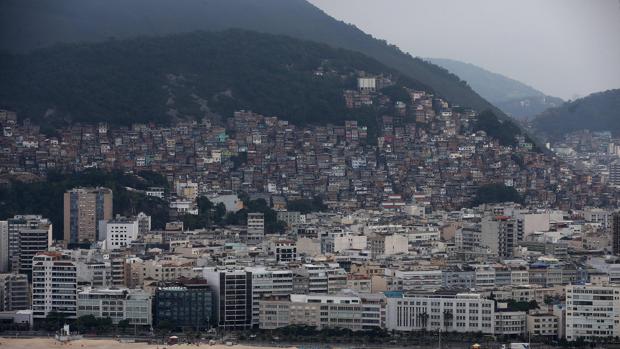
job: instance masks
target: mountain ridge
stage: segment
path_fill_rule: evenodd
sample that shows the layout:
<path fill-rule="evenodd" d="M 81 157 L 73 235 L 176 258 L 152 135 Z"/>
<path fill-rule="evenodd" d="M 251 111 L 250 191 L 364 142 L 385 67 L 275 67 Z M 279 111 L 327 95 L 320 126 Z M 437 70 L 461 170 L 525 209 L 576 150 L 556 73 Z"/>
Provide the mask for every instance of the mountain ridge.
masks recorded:
<path fill-rule="evenodd" d="M 529 85 L 512 78 L 488 70 L 473 64 L 450 59 L 440 58 L 429 58 L 428 60 L 433 63 L 443 67 L 467 82 L 474 90 L 484 98 L 495 105 L 505 113 L 518 119 L 534 117 L 548 108 L 556 107 L 560 106 L 564 101 L 560 98 L 547 95 Z"/>
<path fill-rule="evenodd" d="M 592 131 L 611 131 L 614 136 L 620 136 L 620 89 L 613 89 L 591 94 L 585 97 L 571 101 L 565 103 L 559 107 L 549 109 L 542 113 L 532 120 L 532 125 L 537 131 L 549 136 L 556 137 L 572 132 L 586 129 Z"/>
<path fill-rule="evenodd" d="M 376 39 L 354 26 L 334 19 L 318 8 L 304 0 L 185 0 L 182 7 L 177 0 L 56 0 L 52 2 L 43 2 L 32 0 L 5 0 L 0 5 L 0 49 L 12 51 L 22 51 L 62 42 L 102 41 L 111 38 L 126 38 L 149 34 L 159 35 L 200 30 L 221 30 L 235 27 L 325 43 L 329 45 L 361 52 L 406 75 L 430 87 L 439 95 L 456 104 L 478 110 L 492 109 L 501 117 L 502 112 L 475 92 L 455 75 L 442 68 L 405 53 L 383 40 Z M 18 25 L 20 23 L 34 23 L 26 27 Z"/>

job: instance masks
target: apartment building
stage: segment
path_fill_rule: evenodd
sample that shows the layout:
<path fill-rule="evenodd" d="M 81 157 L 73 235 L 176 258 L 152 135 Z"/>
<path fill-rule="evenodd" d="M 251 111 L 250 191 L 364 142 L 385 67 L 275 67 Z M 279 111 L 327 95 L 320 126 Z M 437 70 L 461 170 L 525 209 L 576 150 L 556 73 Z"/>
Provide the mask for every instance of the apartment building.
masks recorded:
<path fill-rule="evenodd" d="M 559 321 L 559 317 L 551 313 L 532 313 L 527 315 L 527 331 L 530 336 L 535 337 L 541 337 L 553 339 L 558 338 Z"/>
<path fill-rule="evenodd" d="M 252 296 L 252 277 L 251 273 L 240 269 L 227 269 L 205 268 L 202 273 L 213 291 L 214 303 L 214 315 L 215 323 L 223 329 L 240 330 L 251 328 L 252 324 L 253 301 Z"/>
<path fill-rule="evenodd" d="M 263 213 L 248 213 L 247 218 L 247 243 L 251 245 L 255 245 L 259 243 L 263 240 L 265 232 L 264 215 Z"/>
<path fill-rule="evenodd" d="M 13 311 L 30 309 L 30 287 L 28 281 L 27 275 L 21 274 L 0 274 L 0 311 Z"/>
<path fill-rule="evenodd" d="M 326 328 L 345 328 L 355 331 L 381 326 L 381 320 L 384 315 L 380 295 L 375 295 L 379 298 L 369 299 L 367 304 L 359 295 L 340 294 L 332 295 L 305 295 L 293 294 L 289 296 L 260 301 L 260 319 L 259 323 L 261 329 L 272 329 L 294 325 L 302 325 L 313 326 L 319 329 Z"/>
<path fill-rule="evenodd" d="M 523 220 L 505 216 L 487 215 L 483 217 L 481 224 L 481 231 L 480 240 L 481 244 L 487 247 L 491 254 L 504 258 L 511 258 L 514 254 L 514 249 L 523 238 Z"/>
<path fill-rule="evenodd" d="M 251 274 L 252 313 L 252 326 L 259 326 L 259 321 L 260 301 L 276 296 L 283 296 L 291 294 L 293 291 L 293 273 L 289 270 L 276 270 L 263 267 L 249 267 L 244 270 Z"/>
<path fill-rule="evenodd" d="M 76 318 L 77 308 L 76 304 L 77 294 L 77 270 L 75 262 L 71 261 L 68 257 L 58 252 L 41 252 L 34 256 L 32 264 L 32 305 L 33 315 L 35 319 L 43 319 L 51 312 L 62 313 L 70 319 Z"/>
<path fill-rule="evenodd" d="M 336 263 L 327 263 L 325 264 L 304 264 L 299 268 L 294 270 L 293 285 L 293 293 L 299 293 L 324 294 L 335 294 L 346 288 L 347 284 L 347 272 Z"/>
<path fill-rule="evenodd" d="M 575 341 L 581 338 L 587 341 L 593 341 L 620 336 L 620 286 L 598 286 L 587 284 L 585 285 L 570 285 L 566 286 L 566 329 L 565 336 L 568 341 Z"/>
<path fill-rule="evenodd" d="M 75 188 L 64 193 L 64 240 L 66 244 L 89 243 L 102 240 L 103 234 L 99 230 L 99 220 L 112 220 L 113 208 L 113 194 L 111 189 L 107 188 Z"/>
<path fill-rule="evenodd" d="M 8 221 L 0 221 L 0 273 L 5 273 L 10 270 L 9 247 L 9 242 Z"/>
<path fill-rule="evenodd" d="M 47 250 L 52 243 L 52 225 L 50 221 L 38 215 L 17 215 L 6 221 L 6 232 L 8 236 L 8 258 L 11 270 L 18 273 L 30 275 L 32 268 L 32 259 L 38 253 Z M 4 229 L 0 225 L 0 230 Z"/>
<path fill-rule="evenodd" d="M 390 289 L 393 290 L 398 290 L 408 292 L 432 292 L 441 288 L 442 286 L 442 271 L 437 269 L 438 270 L 413 270 L 409 271 L 393 270 L 391 271 L 392 275 L 392 283 Z"/>
<path fill-rule="evenodd" d="M 140 221 L 136 218 L 127 218 L 119 216 L 113 219 L 99 221 L 100 240 L 104 241 L 104 248 L 107 250 L 116 250 L 125 248 L 138 238 L 140 227 Z"/>

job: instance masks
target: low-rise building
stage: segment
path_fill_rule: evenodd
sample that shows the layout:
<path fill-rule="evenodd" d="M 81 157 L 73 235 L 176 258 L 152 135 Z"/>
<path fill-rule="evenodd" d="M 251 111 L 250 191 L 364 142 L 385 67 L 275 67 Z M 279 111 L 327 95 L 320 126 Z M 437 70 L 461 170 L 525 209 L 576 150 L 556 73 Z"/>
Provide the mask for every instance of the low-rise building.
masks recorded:
<path fill-rule="evenodd" d="M 92 315 L 97 318 L 110 318 L 114 324 L 118 324 L 120 321 L 127 320 L 130 325 L 147 326 L 151 326 L 152 322 L 151 295 L 142 290 L 136 289 L 114 288 L 116 289 L 103 288 L 95 289 L 88 287 L 78 293 L 77 300 L 77 317 Z"/>

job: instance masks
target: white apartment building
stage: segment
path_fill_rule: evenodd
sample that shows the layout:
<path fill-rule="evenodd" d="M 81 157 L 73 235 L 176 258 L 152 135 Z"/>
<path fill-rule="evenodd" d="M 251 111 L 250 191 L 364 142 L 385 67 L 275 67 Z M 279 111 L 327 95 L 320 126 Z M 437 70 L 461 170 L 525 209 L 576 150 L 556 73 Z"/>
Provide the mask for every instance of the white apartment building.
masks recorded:
<path fill-rule="evenodd" d="M 306 295 L 292 294 L 292 295 L 275 299 L 262 301 L 260 305 L 260 319 L 259 323 L 261 329 L 272 329 L 294 325 L 302 325 L 313 326 L 319 329 L 326 328 L 346 328 L 354 331 L 381 326 L 381 320 L 384 315 L 383 308 L 383 302 L 384 296 L 376 295 L 368 299 L 364 299 L 357 295 L 342 294 L 332 295 Z"/>
<path fill-rule="evenodd" d="M 566 329 L 565 336 L 568 341 L 575 341 L 580 338 L 582 338 L 587 341 L 592 341 L 598 339 L 606 339 L 613 337 L 620 336 L 620 286 L 597 286 L 588 284 L 586 285 L 570 285 L 566 286 Z"/>
<path fill-rule="evenodd" d="M 410 271 L 392 270 L 392 281 L 391 290 L 404 291 L 431 292 L 439 289 L 442 287 L 443 279 L 441 270 L 414 270 Z"/>
<path fill-rule="evenodd" d="M 251 245 L 255 245 L 259 243 L 263 240 L 265 232 L 264 215 L 263 213 L 248 213 L 247 218 L 247 243 Z"/>
<path fill-rule="evenodd" d="M 479 294 L 458 294 L 454 296 L 445 297 L 437 296 L 423 296 L 396 298 L 387 298 L 387 310 L 386 329 L 401 331 L 418 331 L 424 329 L 428 331 L 481 332 L 485 334 L 494 334 L 495 316 L 494 301 L 482 298 Z"/>
<path fill-rule="evenodd" d="M 495 269 L 491 266 L 483 264 L 478 265 L 472 265 L 475 269 L 475 278 L 476 282 L 475 287 L 477 290 L 492 289 L 496 287 L 495 281 L 496 277 L 495 273 Z"/>
<path fill-rule="evenodd" d="M 116 324 L 123 320 L 128 320 L 130 325 L 150 326 L 152 323 L 151 295 L 144 291 L 139 289 L 132 289 L 120 288 L 110 289 L 106 288 L 98 289 L 89 288 L 84 289 L 78 293 L 77 302 L 77 317 L 88 315 L 92 315 L 97 318 L 111 318 L 113 323 Z"/>
<path fill-rule="evenodd" d="M 244 270 L 250 273 L 252 281 L 251 285 L 252 299 L 252 325 L 258 326 L 259 322 L 259 306 L 260 301 L 275 296 L 283 296 L 291 294 L 293 291 L 293 273 L 289 270 L 271 270 L 264 267 L 249 267 Z"/>
<path fill-rule="evenodd" d="M 379 256 L 387 256 L 397 254 L 403 254 L 408 252 L 409 240 L 407 236 L 399 234 L 388 234 L 378 233 L 368 237 L 368 247 L 371 251 L 373 258 L 377 258 Z"/>
<path fill-rule="evenodd" d="M 536 313 L 532 314 L 527 314 L 527 330 L 529 334 L 534 337 L 558 338 L 558 334 L 559 320 L 558 316 L 550 313 Z"/>
<path fill-rule="evenodd" d="M 520 336 L 525 335 L 527 330 L 526 321 L 527 317 L 527 313 L 523 311 L 508 311 L 504 309 L 500 311 L 496 311 L 495 316 L 495 323 L 494 334 L 497 335 L 516 336 Z"/>
<path fill-rule="evenodd" d="M 114 219 L 105 221 L 105 220 L 100 221 L 99 226 L 99 231 L 106 235 L 102 236 L 105 241 L 104 248 L 107 250 L 123 249 L 129 245 L 134 241 L 138 239 L 139 231 L 139 220 L 128 218 L 118 217 Z"/>
<path fill-rule="evenodd" d="M 298 269 L 294 270 L 294 292 L 300 293 L 321 294 L 335 294 L 346 288 L 347 284 L 347 272 L 336 263 L 328 263 L 324 264 L 304 264 Z"/>
<path fill-rule="evenodd" d="M 35 319 L 45 318 L 52 311 L 65 314 L 69 318 L 76 318 L 77 275 L 76 264 L 58 252 L 41 252 L 34 256 L 32 268 L 32 305 L 33 315 Z"/>

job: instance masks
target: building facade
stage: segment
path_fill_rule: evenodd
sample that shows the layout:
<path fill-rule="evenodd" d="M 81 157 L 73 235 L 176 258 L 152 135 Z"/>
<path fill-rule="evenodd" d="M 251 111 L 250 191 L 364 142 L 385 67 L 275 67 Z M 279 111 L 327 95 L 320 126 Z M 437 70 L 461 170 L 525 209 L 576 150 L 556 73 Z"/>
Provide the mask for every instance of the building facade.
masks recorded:
<path fill-rule="evenodd" d="M 61 313 L 70 319 L 76 318 L 77 308 L 77 272 L 76 264 L 67 257 L 57 252 L 40 252 L 33 258 L 32 277 L 32 305 L 33 315 L 35 319 L 43 319 L 51 312 Z"/>
<path fill-rule="evenodd" d="M 30 309 L 30 290 L 27 275 L 21 274 L 0 274 L 0 311 L 13 311 Z"/>
<path fill-rule="evenodd" d="M 77 188 L 69 191 L 64 194 L 64 240 L 66 244 L 91 243 L 100 240 L 99 221 L 112 219 L 113 209 L 113 197 L 112 190 L 105 188 Z"/>
<path fill-rule="evenodd" d="M 251 273 L 244 270 L 236 269 L 206 269 L 202 271 L 204 276 L 213 291 L 214 303 L 215 308 L 214 315 L 215 322 L 220 327 L 225 329 L 238 330 L 249 329 L 252 325 L 253 300 L 252 297 L 252 277 Z"/>
<path fill-rule="evenodd" d="M 203 279 L 182 279 L 177 283 L 172 283 L 156 289 L 153 303 L 154 325 L 157 326 L 165 322 L 172 324 L 178 328 L 191 328 L 197 330 L 206 330 L 215 325 L 213 310 L 213 293 L 207 282 Z"/>
<path fill-rule="evenodd" d="M 581 338 L 587 341 L 593 341 L 620 336 L 620 287 L 616 286 L 572 285 L 566 287 L 566 329 L 565 336 L 568 341 L 575 341 Z"/>
<path fill-rule="evenodd" d="M 387 298 L 387 315 L 386 326 L 387 330 L 408 331 L 417 331 L 422 330 L 431 331 L 478 332 L 486 334 L 493 334 L 495 325 L 495 304 L 493 300 L 485 299 L 478 294 L 458 294 L 454 296 L 441 297 L 437 296 L 424 296 Z"/>
<path fill-rule="evenodd" d="M 78 293 L 77 300 L 77 317 L 92 315 L 97 318 L 111 318 L 114 324 L 118 324 L 120 321 L 127 320 L 130 325 L 143 326 L 151 326 L 152 322 L 151 295 L 142 290 L 117 288 L 118 289 L 98 288 L 100 289 L 86 288 Z"/>

